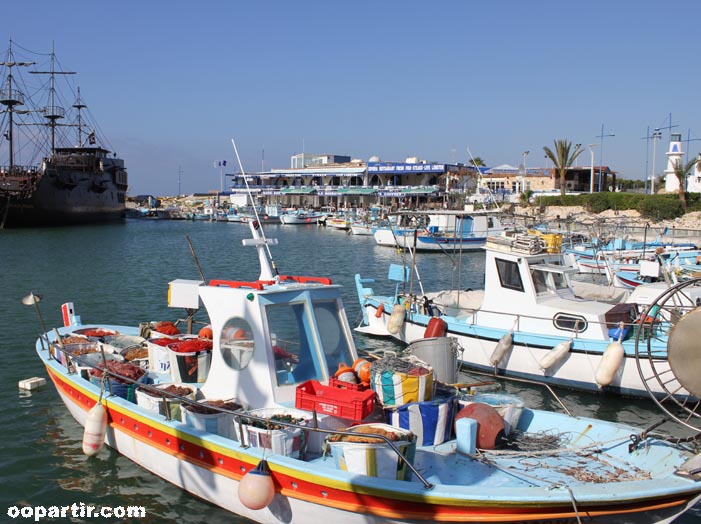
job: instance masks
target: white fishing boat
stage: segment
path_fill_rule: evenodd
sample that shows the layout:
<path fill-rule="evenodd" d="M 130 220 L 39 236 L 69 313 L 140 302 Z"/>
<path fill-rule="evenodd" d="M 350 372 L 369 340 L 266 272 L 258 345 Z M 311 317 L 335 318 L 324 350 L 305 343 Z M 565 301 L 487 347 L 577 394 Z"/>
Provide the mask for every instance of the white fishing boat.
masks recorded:
<path fill-rule="evenodd" d="M 35 306 L 43 331 L 36 343 L 36 352 L 69 412 L 84 427 L 83 450 L 88 456 L 99 453 L 104 444 L 182 489 L 245 518 L 264 524 L 305 524 L 322 519 L 345 524 L 490 522 L 496 524 L 597 521 L 609 524 L 669 523 L 701 500 L 701 455 L 695 455 L 674 439 L 645 428 L 531 409 L 515 402 L 504 413 L 476 396 L 464 397 L 415 354 L 398 357 L 386 354 L 371 362 L 358 356 L 338 286 L 326 278 L 280 275 L 269 248 L 277 241 L 266 238 L 260 223 L 249 222 L 252 237 L 242 243 L 257 250 L 260 273 L 257 280 L 172 280 L 168 286 L 168 306 L 186 311 L 183 336 L 176 323 L 135 322 L 133 326 L 81 322 L 71 302 L 62 307 L 64 326 L 46 330 L 34 293 L 22 302 Z M 194 316 L 203 307 L 210 323 L 192 336 Z M 452 340 L 443 337 L 443 357 L 452 356 Z M 695 389 L 700 374 L 682 373 Z"/>
<path fill-rule="evenodd" d="M 363 313 L 363 331 L 377 335 L 391 336 L 407 343 L 423 337 L 430 322 L 441 322 L 445 336 L 456 337 L 464 349 L 461 360 L 464 364 L 474 369 L 534 380 L 588 391 L 605 391 L 638 397 L 647 396 L 649 387 L 657 395 L 666 396 L 665 386 L 642 378 L 651 376 L 649 363 L 642 363 L 643 372 L 639 373 L 635 357 L 638 342 L 652 349 L 669 370 L 667 351 L 668 335 L 675 319 L 701 302 L 701 289 L 696 285 L 654 313 L 646 312 L 650 303 L 635 303 L 636 297 L 615 288 L 585 285 L 570 279 L 576 269 L 563 265 L 559 249 L 549 249 L 542 235 L 505 234 L 498 237 L 490 237 L 485 250 L 485 287 L 480 290 L 440 290 L 429 292 L 406 290 L 410 269 L 397 265 L 389 269 L 390 293 L 376 293 L 369 285 L 372 281 L 356 275 L 357 290 Z M 690 392 L 677 382 L 673 395 L 681 397 L 689 396 Z M 617 358 L 609 358 L 613 344 Z M 665 287 L 655 289 L 661 294 Z"/>
<path fill-rule="evenodd" d="M 308 210 L 301 209 L 293 211 L 282 213 L 280 217 L 281 224 L 294 225 L 317 224 L 319 220 L 325 217 L 324 213 Z"/>
<path fill-rule="evenodd" d="M 189 313 L 180 327 L 192 325 L 192 314 L 204 306 L 212 323 L 195 335 L 176 335 L 177 326 L 135 322 L 134 326 L 81 322 L 71 303 L 63 306 L 64 326 L 43 332 L 35 349 L 65 406 L 84 428 L 83 451 L 92 456 L 105 445 L 191 494 L 258 523 L 306 524 L 320 519 L 347 524 L 488 522 L 498 524 L 602 521 L 609 524 L 647 524 L 669 522 L 692 507 L 701 497 L 700 458 L 668 438 L 645 428 L 531 409 L 522 404 L 507 417 L 479 398 L 457 397 L 449 386 L 431 386 L 432 368 L 414 359 L 402 382 L 394 382 L 397 374 L 358 359 L 338 287 L 325 278 L 278 276 L 268 250 L 275 240 L 265 238 L 258 223 L 249 224 L 254 237 L 243 244 L 257 248 L 261 271 L 258 280 L 173 280 L 168 285 L 168 305 Z M 359 371 L 370 366 L 370 391 L 347 381 L 357 374 L 342 364 L 355 363 Z M 123 361 L 129 352 L 141 359 L 141 367 Z M 38 307 L 36 294 L 24 301 Z"/>

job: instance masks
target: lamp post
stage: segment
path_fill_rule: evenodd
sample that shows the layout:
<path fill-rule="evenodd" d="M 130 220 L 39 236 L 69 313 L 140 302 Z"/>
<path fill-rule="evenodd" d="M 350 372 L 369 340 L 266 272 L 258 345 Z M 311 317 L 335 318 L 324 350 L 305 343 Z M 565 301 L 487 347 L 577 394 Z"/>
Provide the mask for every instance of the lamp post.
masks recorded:
<path fill-rule="evenodd" d="M 590 155 L 590 193 L 594 193 L 594 152 L 593 148 L 599 145 L 597 144 L 589 144 L 588 147 L 589 147 Z"/>
<path fill-rule="evenodd" d="M 600 193 L 601 189 L 601 182 L 603 163 L 603 137 L 612 137 L 616 135 L 612 133 L 604 134 L 604 124 L 602 124 L 601 129 L 601 134 L 597 137 L 600 138 L 600 162 L 598 180 L 598 188 L 597 188 Z"/>
<path fill-rule="evenodd" d="M 655 178 L 656 156 L 656 144 L 657 140 L 662 138 L 662 134 L 658 127 L 656 128 L 651 136 L 653 143 L 653 151 L 652 172 L 650 190 L 651 190 L 651 194 L 655 194 L 654 184 Z"/>
<path fill-rule="evenodd" d="M 517 184 L 517 192 L 523 192 L 525 189 L 525 181 L 527 173 L 526 168 L 526 158 L 531 151 L 527 150 L 522 153 L 522 168 L 523 170 L 521 174 L 520 172 L 521 178 L 520 184 Z"/>

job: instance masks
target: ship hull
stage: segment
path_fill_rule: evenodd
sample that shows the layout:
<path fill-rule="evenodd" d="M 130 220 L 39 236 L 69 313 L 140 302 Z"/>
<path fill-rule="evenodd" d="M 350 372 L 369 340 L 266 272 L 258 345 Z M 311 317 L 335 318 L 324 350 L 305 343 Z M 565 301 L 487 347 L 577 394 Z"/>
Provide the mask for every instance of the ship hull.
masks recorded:
<path fill-rule="evenodd" d="M 4 223 L 5 228 L 78 225 L 122 220 L 126 215 L 125 196 L 126 190 L 119 187 L 107 173 L 64 172 L 58 174 L 44 173 L 40 179 L 31 195 L 25 198 L 3 198 L 0 193 L 0 223 Z"/>

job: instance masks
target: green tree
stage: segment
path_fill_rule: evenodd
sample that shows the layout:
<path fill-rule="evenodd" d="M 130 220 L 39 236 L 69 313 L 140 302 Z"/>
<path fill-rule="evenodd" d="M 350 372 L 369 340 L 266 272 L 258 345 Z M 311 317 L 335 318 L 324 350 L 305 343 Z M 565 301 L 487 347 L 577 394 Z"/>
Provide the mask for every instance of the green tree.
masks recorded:
<path fill-rule="evenodd" d="M 577 157 L 582 153 L 583 149 L 575 147 L 573 151 L 571 142 L 565 139 L 554 140 L 555 151 L 546 146 L 542 147 L 546 155 L 553 163 L 554 168 L 559 172 L 560 178 L 560 190 L 561 196 L 565 197 L 566 181 L 566 173 L 568 168 L 572 166 Z"/>
<path fill-rule="evenodd" d="M 679 184 L 679 199 L 683 210 L 686 214 L 687 209 L 686 190 L 686 178 L 695 167 L 699 159 L 695 158 L 683 164 L 680 158 L 674 165 L 673 170 Z"/>
<path fill-rule="evenodd" d="M 481 157 L 474 157 L 476 158 L 471 158 L 469 162 L 471 166 L 478 167 L 484 167 L 487 165 Z"/>

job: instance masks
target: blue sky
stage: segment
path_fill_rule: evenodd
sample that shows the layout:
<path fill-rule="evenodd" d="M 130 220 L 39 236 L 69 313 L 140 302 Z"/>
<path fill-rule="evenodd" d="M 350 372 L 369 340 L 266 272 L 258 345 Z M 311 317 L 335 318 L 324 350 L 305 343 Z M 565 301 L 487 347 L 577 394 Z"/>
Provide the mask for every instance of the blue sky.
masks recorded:
<path fill-rule="evenodd" d="M 219 171 L 212 162 L 227 159 L 229 168 L 236 166 L 230 139 L 235 138 L 246 171 L 288 167 L 290 155 L 301 152 L 346 154 L 354 158 L 403 161 L 409 155 L 436 162 L 468 162 L 467 148 L 490 165 L 519 164 L 528 149 L 527 167 L 544 166 L 543 147 L 562 137 L 581 144 L 599 143 L 602 123 L 610 136 L 603 139 L 603 161 L 626 178 L 643 178 L 652 161 L 652 141 L 645 141 L 646 130 L 673 124 L 683 137 L 701 138 L 700 69 L 701 3 L 691 0 L 669 3 L 645 0 L 635 2 L 501 1 L 352 1 L 117 1 L 27 1 L 3 6 L 5 44 L 11 38 L 27 49 L 45 52 L 54 44 L 62 67 L 78 72 L 82 94 L 113 148 L 127 161 L 131 194 L 176 195 L 180 171 L 182 193 L 219 189 Z M 670 131 L 663 130 L 664 138 L 657 143 L 657 171 L 662 172 Z M 701 141 L 691 141 L 691 153 L 701 152 Z M 580 165 L 589 164 L 588 150 L 581 156 Z"/>

